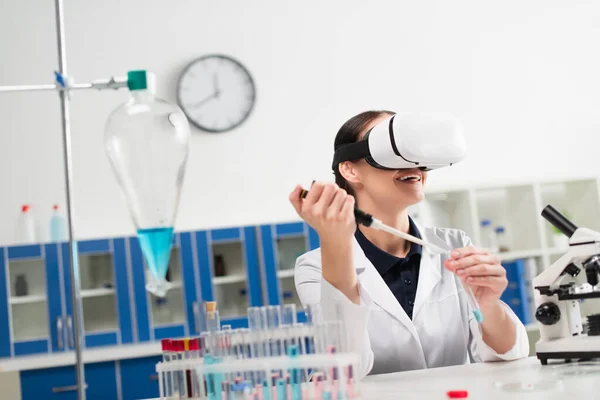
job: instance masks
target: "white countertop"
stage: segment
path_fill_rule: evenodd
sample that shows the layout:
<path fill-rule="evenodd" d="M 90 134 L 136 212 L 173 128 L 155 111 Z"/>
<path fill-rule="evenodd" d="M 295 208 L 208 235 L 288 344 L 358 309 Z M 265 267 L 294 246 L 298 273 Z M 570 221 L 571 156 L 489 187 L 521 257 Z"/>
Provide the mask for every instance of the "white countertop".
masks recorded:
<path fill-rule="evenodd" d="M 84 363 L 90 363 L 134 358 L 161 355 L 162 353 L 160 342 L 150 342 L 145 343 L 93 348 L 84 350 L 82 354 Z M 12 359 L 8 358 L 0 358 L 0 372 L 7 371 L 18 371 L 57 367 L 71 365 L 75 365 L 75 351 L 71 351 L 62 353 L 40 354 L 21 356 Z"/>
<path fill-rule="evenodd" d="M 588 398 L 596 398 L 600 389 L 600 361 L 591 366 L 561 363 L 554 363 L 544 366 L 535 357 L 509 362 L 483 363 L 405 372 L 368 376 L 360 383 L 363 399 L 417 399 L 421 400 L 446 399 L 448 390 L 467 390 L 469 394 L 468 399 L 511 399 L 546 400 L 557 399 L 564 400 L 566 396 L 579 399 Z M 513 391 L 507 389 L 521 387 L 527 390 Z"/>

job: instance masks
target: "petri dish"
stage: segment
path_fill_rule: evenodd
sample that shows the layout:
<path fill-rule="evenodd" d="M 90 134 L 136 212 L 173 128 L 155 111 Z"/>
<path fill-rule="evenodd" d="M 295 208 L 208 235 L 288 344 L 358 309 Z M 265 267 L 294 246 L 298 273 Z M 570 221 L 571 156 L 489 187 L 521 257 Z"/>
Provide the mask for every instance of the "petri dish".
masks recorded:
<path fill-rule="evenodd" d="M 562 391 L 564 387 L 562 380 L 543 380 L 541 381 L 523 381 L 501 382 L 495 382 L 494 384 L 495 388 L 505 392 L 521 392 L 519 393 L 528 392 L 557 391 Z"/>

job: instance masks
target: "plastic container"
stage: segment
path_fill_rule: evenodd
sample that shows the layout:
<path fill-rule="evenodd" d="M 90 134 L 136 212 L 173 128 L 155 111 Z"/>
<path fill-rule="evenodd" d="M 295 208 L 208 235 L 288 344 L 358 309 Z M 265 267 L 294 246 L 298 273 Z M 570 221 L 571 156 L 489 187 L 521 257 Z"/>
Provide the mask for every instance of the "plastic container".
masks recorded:
<path fill-rule="evenodd" d="M 495 233 L 493 229 L 492 222 L 490 219 L 483 219 L 480 224 L 481 228 L 481 246 L 487 249 L 493 253 L 498 251 L 498 246 L 496 242 L 496 238 Z"/>
<path fill-rule="evenodd" d="M 66 220 L 59 210 L 59 207 L 56 203 L 53 207 L 53 211 L 52 215 L 50 219 L 50 238 L 51 242 L 62 242 L 67 241 Z"/>
<path fill-rule="evenodd" d="M 21 213 L 17 224 L 16 241 L 22 244 L 34 244 L 38 242 L 37 233 L 36 220 L 34 215 L 32 209 L 31 205 L 27 204 L 23 204 L 21 208 Z"/>
<path fill-rule="evenodd" d="M 506 230 L 507 229 L 503 226 L 497 226 L 495 229 L 495 238 L 499 253 L 500 252 L 506 252 L 510 251 L 508 236 Z"/>
<path fill-rule="evenodd" d="M 28 283 L 24 274 L 19 274 L 16 276 L 15 283 L 15 296 L 24 296 L 28 295 L 29 292 L 28 287 Z"/>
<path fill-rule="evenodd" d="M 105 128 L 105 146 L 111 164 L 122 190 L 126 196 L 127 204 L 137 231 L 139 242 L 148 267 L 152 273 L 153 280 L 146 283 L 146 289 L 157 296 L 164 297 L 171 286 L 166 279 L 166 275 L 173 241 L 173 228 L 180 200 L 180 194 L 188 158 L 190 132 L 188 120 L 178 106 L 156 97 L 154 75 L 142 70 L 128 72 L 128 86 L 130 90 L 131 98 L 112 112 L 108 117 Z"/>

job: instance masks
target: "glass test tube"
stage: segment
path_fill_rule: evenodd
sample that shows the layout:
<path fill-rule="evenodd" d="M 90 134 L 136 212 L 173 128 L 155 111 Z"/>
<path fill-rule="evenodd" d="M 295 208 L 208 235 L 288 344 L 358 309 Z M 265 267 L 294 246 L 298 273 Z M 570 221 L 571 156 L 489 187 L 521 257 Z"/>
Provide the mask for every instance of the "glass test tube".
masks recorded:
<path fill-rule="evenodd" d="M 174 398 L 182 399 L 187 397 L 186 389 L 186 385 L 185 372 L 178 366 L 174 372 Z M 178 362 L 184 358 L 184 345 L 182 340 L 176 340 L 171 340 L 173 353 L 173 363 L 178 364 Z"/>
<path fill-rule="evenodd" d="M 212 332 L 220 330 L 220 320 L 219 313 L 216 302 L 212 301 L 205 303 L 206 323 L 206 331 Z"/>
<path fill-rule="evenodd" d="M 247 309 L 248 319 L 248 329 L 253 330 L 259 329 L 260 324 L 261 326 L 260 319 L 260 314 L 259 307 L 250 307 Z"/>
<path fill-rule="evenodd" d="M 189 370 L 189 375 L 188 379 L 190 388 L 188 391 L 188 397 L 198 398 L 200 395 L 200 386 L 195 369 L 191 369 L 193 370 Z M 194 360 L 199 359 L 200 355 L 200 342 L 199 338 L 193 338 L 189 340 L 189 347 L 188 358 Z"/>
<path fill-rule="evenodd" d="M 173 373 L 170 371 L 165 371 L 163 374 L 164 396 L 168 398 L 172 396 L 174 391 L 173 384 Z M 170 339 L 163 339 L 161 342 L 162 353 L 163 359 L 163 363 L 167 364 L 171 362 L 172 356 L 172 347 Z"/>
<path fill-rule="evenodd" d="M 297 318 L 296 305 L 294 304 L 286 304 L 283 306 L 282 313 L 282 324 L 285 325 L 292 325 L 292 326 L 297 322 Z"/>
<path fill-rule="evenodd" d="M 277 305 L 273 305 L 275 306 L 267 306 L 267 325 L 269 329 L 273 329 L 278 328 L 281 324 L 282 315 L 281 314 L 281 307 Z"/>

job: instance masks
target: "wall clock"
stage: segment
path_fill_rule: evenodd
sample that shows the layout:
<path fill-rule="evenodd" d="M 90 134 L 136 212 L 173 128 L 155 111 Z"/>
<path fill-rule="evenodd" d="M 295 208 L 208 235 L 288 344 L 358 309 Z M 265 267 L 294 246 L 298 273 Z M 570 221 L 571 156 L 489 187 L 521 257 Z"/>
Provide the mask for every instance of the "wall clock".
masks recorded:
<path fill-rule="evenodd" d="M 229 131 L 241 125 L 248 117 L 253 109 L 256 97 L 256 91 L 254 82 L 250 73 L 240 62 L 229 56 L 220 54 L 210 54 L 194 60 L 184 69 L 179 78 L 177 86 L 177 99 L 178 103 L 192 124 L 203 131 L 216 133 Z"/>

